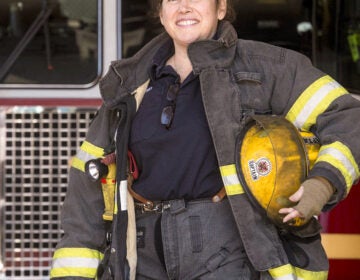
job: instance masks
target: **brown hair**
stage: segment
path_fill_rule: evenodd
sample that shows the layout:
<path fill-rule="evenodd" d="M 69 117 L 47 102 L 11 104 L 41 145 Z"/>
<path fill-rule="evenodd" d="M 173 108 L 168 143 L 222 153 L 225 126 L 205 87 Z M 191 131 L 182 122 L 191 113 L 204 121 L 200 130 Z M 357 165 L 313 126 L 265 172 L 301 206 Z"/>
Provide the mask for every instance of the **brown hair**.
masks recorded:
<path fill-rule="evenodd" d="M 150 16 L 154 18 L 158 18 L 161 6 L 163 0 L 149 0 L 150 8 L 150 13 L 149 11 Z M 228 20 L 228 21 L 232 22 L 234 21 L 236 17 L 236 13 L 234 8 L 233 5 L 233 0 L 227 0 L 227 7 L 226 16 L 225 14 L 224 20 Z M 218 2 L 220 0 L 216 0 L 218 4 Z"/>

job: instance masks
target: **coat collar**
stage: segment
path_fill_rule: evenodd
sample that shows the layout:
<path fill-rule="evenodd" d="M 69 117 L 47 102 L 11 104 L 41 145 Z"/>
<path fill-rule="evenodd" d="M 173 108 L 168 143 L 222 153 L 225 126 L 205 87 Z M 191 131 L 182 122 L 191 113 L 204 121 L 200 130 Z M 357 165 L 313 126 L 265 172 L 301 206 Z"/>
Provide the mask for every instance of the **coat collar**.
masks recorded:
<path fill-rule="evenodd" d="M 234 60 L 236 50 L 237 34 L 235 30 L 231 24 L 226 21 L 221 21 L 218 27 L 217 36 L 216 40 L 211 39 L 207 40 L 198 41 L 191 44 L 188 49 L 188 54 L 192 63 L 194 72 L 199 73 L 203 70 L 207 68 L 219 68 L 221 69 L 230 67 Z"/>
<path fill-rule="evenodd" d="M 111 108 L 117 106 L 122 99 L 130 94 L 135 94 L 137 88 L 145 83 L 149 78 L 149 70 L 153 63 L 153 59 L 158 50 L 165 44 L 168 44 L 171 39 L 167 33 L 162 33 L 156 37 L 147 44 L 137 53 L 132 57 L 112 62 L 108 72 L 100 81 L 100 91 L 105 105 Z M 216 40 L 212 39 L 194 42 L 188 47 L 188 53 L 193 66 L 194 73 L 198 75 L 203 69 L 210 68 L 226 68 L 230 66 L 235 56 L 237 35 L 235 30 L 230 23 L 226 21 L 219 22 Z"/>
<path fill-rule="evenodd" d="M 131 57 L 112 62 L 106 75 L 101 79 L 99 84 L 101 96 L 102 96 L 105 106 L 112 108 L 117 106 L 125 96 L 136 93 L 136 89 L 143 84 L 149 79 L 149 69 L 153 63 L 153 58 L 158 50 L 166 41 L 170 40 L 170 38 L 165 32 L 156 37 L 147 44 L 137 53 Z"/>

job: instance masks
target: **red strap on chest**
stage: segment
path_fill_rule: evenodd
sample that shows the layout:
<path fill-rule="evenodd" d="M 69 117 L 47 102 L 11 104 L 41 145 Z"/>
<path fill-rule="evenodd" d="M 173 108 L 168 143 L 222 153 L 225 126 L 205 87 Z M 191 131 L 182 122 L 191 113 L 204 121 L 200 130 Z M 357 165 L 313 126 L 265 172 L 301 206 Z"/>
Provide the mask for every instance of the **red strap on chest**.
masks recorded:
<path fill-rule="evenodd" d="M 129 167 L 129 171 L 132 175 L 135 181 L 138 178 L 139 174 L 138 168 L 134 157 L 132 153 L 128 150 L 127 156 L 128 154 Z"/>

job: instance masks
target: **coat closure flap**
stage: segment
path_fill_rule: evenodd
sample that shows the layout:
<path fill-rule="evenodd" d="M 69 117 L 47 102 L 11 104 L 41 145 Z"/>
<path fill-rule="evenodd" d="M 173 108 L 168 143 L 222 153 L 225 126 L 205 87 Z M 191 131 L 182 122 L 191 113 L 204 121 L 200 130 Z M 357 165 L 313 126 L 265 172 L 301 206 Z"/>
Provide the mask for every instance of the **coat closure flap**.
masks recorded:
<path fill-rule="evenodd" d="M 247 81 L 254 82 L 260 84 L 262 83 L 262 78 L 261 73 L 255 72 L 238 72 L 234 74 L 235 81 L 238 83 L 245 81 Z"/>

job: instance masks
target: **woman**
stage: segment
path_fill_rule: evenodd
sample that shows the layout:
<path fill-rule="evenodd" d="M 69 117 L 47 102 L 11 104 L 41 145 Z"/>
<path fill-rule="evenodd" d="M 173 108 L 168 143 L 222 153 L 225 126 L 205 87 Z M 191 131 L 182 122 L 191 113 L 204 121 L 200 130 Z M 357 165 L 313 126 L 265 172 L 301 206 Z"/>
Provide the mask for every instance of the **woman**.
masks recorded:
<path fill-rule="evenodd" d="M 110 279 L 296 279 L 327 279 L 328 262 L 320 240 L 318 223 L 312 216 L 332 207 L 345 197 L 351 186 L 359 177 L 360 156 L 355 149 L 360 130 L 352 126 L 360 112 L 360 104 L 331 78 L 313 67 L 306 57 L 292 51 L 257 42 L 239 40 L 231 24 L 225 20 L 231 7 L 227 0 L 156 0 L 154 4 L 166 32 L 155 38 L 133 57 L 113 63 L 100 85 L 104 103 L 93 123 L 70 174 L 70 184 L 63 210 L 63 227 L 66 235 L 59 243 L 55 252 L 51 277 L 68 279 L 78 277 Z M 314 132 L 319 138 L 322 145 L 317 161 L 300 188 L 290 199 L 298 203 L 296 207 L 280 209 L 285 224 L 299 217 L 309 222 L 299 229 L 285 230 L 276 226 L 253 205 L 242 189 L 235 168 L 235 156 L 236 136 L 243 130 L 246 117 L 256 114 L 284 116 L 299 129 Z M 102 157 L 112 171 L 107 159 L 114 149 L 116 145 L 117 185 L 113 223 L 102 222 L 104 204 L 98 183 L 86 178 L 84 164 L 90 158 Z M 139 172 L 131 186 L 127 181 L 127 158 L 131 172 L 136 161 Z M 82 261 L 81 268 L 70 261 L 75 258 Z M 112 178 L 110 170 L 102 186 Z M 133 156 L 126 157 L 129 148 Z"/>

